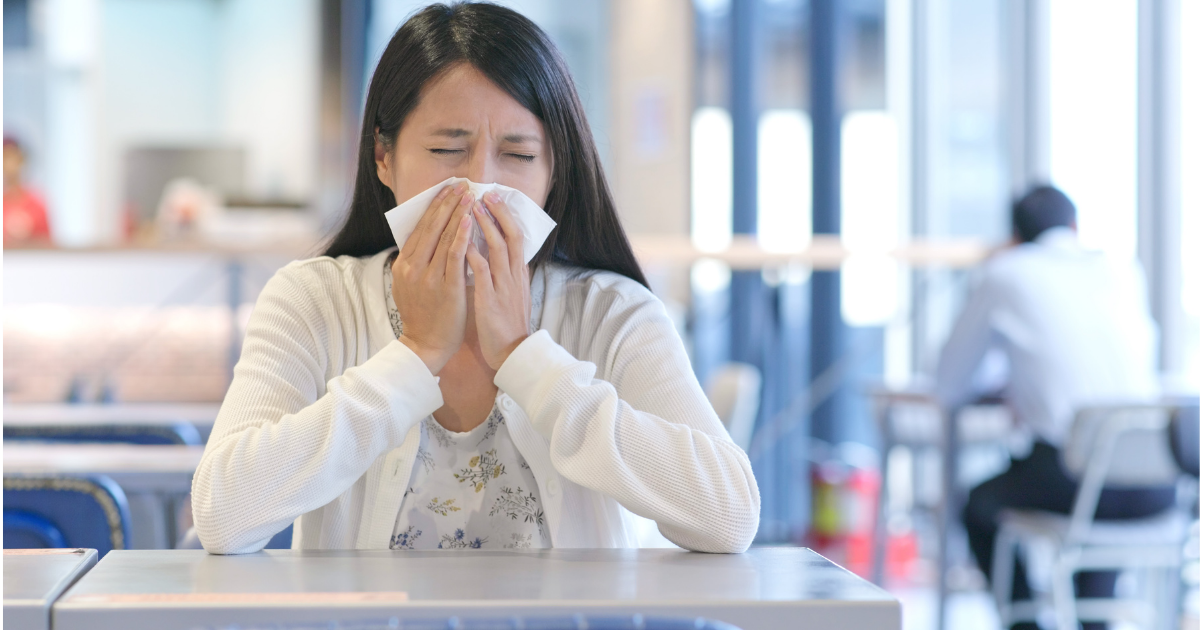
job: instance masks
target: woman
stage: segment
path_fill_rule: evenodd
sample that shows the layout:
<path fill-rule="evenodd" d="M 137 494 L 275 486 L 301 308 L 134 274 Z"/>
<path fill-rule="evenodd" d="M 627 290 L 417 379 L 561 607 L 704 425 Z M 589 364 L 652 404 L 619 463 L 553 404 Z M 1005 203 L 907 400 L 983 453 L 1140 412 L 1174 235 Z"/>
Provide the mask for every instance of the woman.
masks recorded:
<path fill-rule="evenodd" d="M 252 553 L 295 520 L 293 547 L 318 549 L 596 547 L 633 547 L 649 544 L 656 533 L 641 526 L 650 519 L 670 542 L 702 552 L 740 552 L 747 548 L 757 529 L 760 497 L 746 456 L 727 435 L 695 380 L 683 347 L 661 304 L 649 291 L 620 226 L 582 110 L 565 65 L 544 33 L 523 16 L 491 4 L 460 4 L 425 8 L 399 29 L 381 57 L 367 96 L 355 191 L 348 218 L 323 257 L 291 263 L 266 285 L 250 321 L 242 356 L 193 484 L 193 508 L 199 538 L 210 553 Z M 527 267 L 523 262 L 521 234 L 504 204 L 486 196 L 480 205 L 463 188 L 443 189 L 398 253 L 383 214 L 397 203 L 454 176 L 517 188 L 540 206 L 559 224 Z M 488 259 L 467 242 L 473 215 L 488 242 Z M 474 271 L 474 286 L 464 284 L 467 267 Z"/>

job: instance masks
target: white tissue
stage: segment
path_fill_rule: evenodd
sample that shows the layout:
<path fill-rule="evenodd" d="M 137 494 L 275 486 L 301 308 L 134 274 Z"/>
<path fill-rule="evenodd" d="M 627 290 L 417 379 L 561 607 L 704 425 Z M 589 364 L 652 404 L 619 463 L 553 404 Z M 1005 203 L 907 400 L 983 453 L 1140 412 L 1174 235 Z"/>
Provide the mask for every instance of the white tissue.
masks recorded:
<path fill-rule="evenodd" d="M 435 197 L 443 188 L 466 181 L 473 196 L 478 200 L 488 192 L 495 192 L 508 207 L 523 235 L 523 259 L 526 264 L 535 256 L 556 224 L 535 202 L 518 190 L 495 183 L 481 184 L 462 178 L 452 177 L 416 195 L 384 214 L 398 246 L 402 248 Z M 486 259 L 488 255 L 488 247 L 482 231 L 472 215 L 470 239 Z M 466 274 L 469 280 L 473 279 L 473 273 L 468 265 Z"/>

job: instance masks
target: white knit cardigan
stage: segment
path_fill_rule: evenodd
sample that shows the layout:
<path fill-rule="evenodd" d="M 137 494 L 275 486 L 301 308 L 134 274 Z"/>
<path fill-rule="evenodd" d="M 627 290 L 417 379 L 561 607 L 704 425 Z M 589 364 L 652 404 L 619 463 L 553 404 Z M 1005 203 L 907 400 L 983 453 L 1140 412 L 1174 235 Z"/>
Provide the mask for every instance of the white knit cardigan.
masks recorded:
<path fill-rule="evenodd" d="M 196 528 L 205 549 L 218 555 L 259 551 L 273 535 L 295 521 L 293 547 L 304 549 L 387 549 L 419 443 L 419 422 L 443 405 L 437 380 L 415 354 L 395 339 L 387 314 L 382 273 L 388 251 L 368 258 L 323 257 L 290 263 L 266 284 L 250 320 L 242 354 L 193 483 L 192 503 Z M 638 283 L 619 275 L 548 264 L 533 275 L 531 335 L 515 349 L 494 378 L 511 437 L 536 477 L 553 547 L 631 548 L 650 544 L 644 519 L 652 519 L 663 536 L 682 547 L 705 552 L 741 552 L 749 546 L 758 526 L 760 498 L 747 456 L 730 439 L 698 385 L 678 335 L 659 300 Z"/>

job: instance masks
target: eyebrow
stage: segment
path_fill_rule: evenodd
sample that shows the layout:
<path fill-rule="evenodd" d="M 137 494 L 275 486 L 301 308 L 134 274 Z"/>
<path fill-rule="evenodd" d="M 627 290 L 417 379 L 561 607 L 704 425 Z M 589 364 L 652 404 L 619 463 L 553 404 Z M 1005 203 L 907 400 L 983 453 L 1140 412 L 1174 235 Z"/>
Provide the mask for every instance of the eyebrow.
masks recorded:
<path fill-rule="evenodd" d="M 442 128 L 434 131 L 431 135 L 452 138 L 457 138 L 472 135 L 468 130 L 459 128 Z"/>
<path fill-rule="evenodd" d="M 506 142 L 518 144 L 528 142 L 541 144 L 541 139 L 534 135 L 514 134 L 511 134 L 503 136 L 502 140 Z"/>
<path fill-rule="evenodd" d="M 534 135 L 522 134 L 509 134 L 502 137 L 502 141 L 515 144 L 526 143 L 534 143 L 541 144 L 542 140 L 538 137 Z M 441 128 L 432 132 L 432 135 L 437 136 L 451 138 L 457 138 L 470 136 L 474 133 L 462 128 Z"/>

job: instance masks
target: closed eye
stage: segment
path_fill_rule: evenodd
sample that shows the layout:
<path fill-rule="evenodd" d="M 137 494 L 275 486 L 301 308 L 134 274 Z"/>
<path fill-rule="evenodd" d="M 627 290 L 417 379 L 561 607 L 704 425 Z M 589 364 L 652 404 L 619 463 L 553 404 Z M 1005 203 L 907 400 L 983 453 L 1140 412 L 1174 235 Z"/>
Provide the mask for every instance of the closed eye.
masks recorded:
<path fill-rule="evenodd" d="M 464 151 L 460 149 L 445 149 L 436 148 L 432 149 L 429 149 L 430 152 L 439 155 L 449 155 L 454 154 L 463 153 Z"/>
<path fill-rule="evenodd" d="M 513 153 L 509 153 L 508 155 L 524 162 L 531 162 L 535 160 L 536 155 Z"/>

